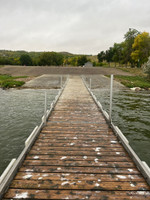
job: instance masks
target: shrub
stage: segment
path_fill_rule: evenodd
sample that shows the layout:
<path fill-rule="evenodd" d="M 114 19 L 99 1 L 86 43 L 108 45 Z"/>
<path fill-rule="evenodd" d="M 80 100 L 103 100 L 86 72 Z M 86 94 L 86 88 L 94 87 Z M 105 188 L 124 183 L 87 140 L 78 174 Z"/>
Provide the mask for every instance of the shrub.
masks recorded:
<path fill-rule="evenodd" d="M 149 56 L 147 63 L 146 62 L 146 67 L 145 71 L 147 75 L 148 80 L 150 81 L 150 58 Z"/>

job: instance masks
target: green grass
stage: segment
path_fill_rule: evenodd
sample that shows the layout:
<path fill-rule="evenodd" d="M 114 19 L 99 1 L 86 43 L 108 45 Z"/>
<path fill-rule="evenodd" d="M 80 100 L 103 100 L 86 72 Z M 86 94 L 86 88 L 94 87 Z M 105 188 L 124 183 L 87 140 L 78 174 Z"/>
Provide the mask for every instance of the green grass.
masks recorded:
<path fill-rule="evenodd" d="M 13 88 L 22 86 L 25 82 L 24 81 L 20 81 L 14 80 L 20 78 L 25 78 L 28 76 L 23 76 L 13 77 L 9 75 L 0 75 L 0 87 L 5 88 L 3 89 L 8 88 Z"/>
<path fill-rule="evenodd" d="M 123 68 L 119 67 L 118 69 L 122 70 L 122 71 L 131 73 L 132 74 L 135 76 L 139 76 L 146 77 L 146 75 L 143 70 L 142 68 L 131 68 L 127 67 L 129 68 L 121 67 Z"/>
<path fill-rule="evenodd" d="M 29 76 L 16 76 L 11 78 L 13 78 L 13 79 L 26 78 Z"/>
<path fill-rule="evenodd" d="M 115 75 L 115 80 L 116 80 L 120 82 L 127 87 L 131 88 L 134 87 L 139 87 L 145 89 L 146 89 L 150 88 L 150 82 L 145 78 L 147 77 L 135 76 L 127 76 Z"/>

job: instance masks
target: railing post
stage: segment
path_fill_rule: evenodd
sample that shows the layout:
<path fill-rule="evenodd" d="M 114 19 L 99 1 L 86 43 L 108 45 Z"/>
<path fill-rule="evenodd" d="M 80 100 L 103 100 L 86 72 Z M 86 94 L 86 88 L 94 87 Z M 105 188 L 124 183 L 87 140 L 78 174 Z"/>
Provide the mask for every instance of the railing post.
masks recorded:
<path fill-rule="evenodd" d="M 91 88 L 92 81 L 90 77 L 90 79 L 90 90 Z"/>
<path fill-rule="evenodd" d="M 62 75 L 60 78 L 60 88 L 62 88 Z"/>
<path fill-rule="evenodd" d="M 110 103 L 109 116 L 109 121 L 111 124 L 112 120 L 112 103 L 113 89 L 113 75 L 111 75 L 110 84 Z"/>
<path fill-rule="evenodd" d="M 46 124 L 46 120 L 47 110 L 47 92 L 45 90 L 45 99 L 44 112 L 44 117 L 45 115 L 44 120 L 45 125 Z"/>

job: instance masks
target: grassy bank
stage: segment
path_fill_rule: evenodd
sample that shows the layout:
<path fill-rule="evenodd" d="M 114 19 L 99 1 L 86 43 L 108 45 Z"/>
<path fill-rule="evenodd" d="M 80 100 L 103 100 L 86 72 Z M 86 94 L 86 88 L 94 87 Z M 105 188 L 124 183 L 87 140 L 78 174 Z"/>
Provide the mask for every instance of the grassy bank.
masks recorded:
<path fill-rule="evenodd" d="M 25 78 L 28 76 L 11 77 L 13 76 L 7 75 L 0 75 L 0 87 L 3 88 L 13 88 L 22 86 L 25 82 L 23 81 L 17 81 L 17 79 L 21 78 Z"/>
<path fill-rule="evenodd" d="M 145 74 L 142 68 L 138 68 L 122 67 L 117 67 L 117 69 L 119 69 L 125 72 L 127 72 L 131 74 L 130 76 L 116 75 L 114 76 L 115 80 L 121 83 L 127 87 L 131 88 L 135 87 L 139 87 L 143 89 L 147 89 L 146 90 L 150 88 L 150 80 L 147 79 L 147 74 Z"/>
<path fill-rule="evenodd" d="M 150 87 L 150 81 L 147 80 L 146 77 L 140 76 L 126 76 L 117 75 L 115 76 L 115 80 L 116 80 L 120 82 L 127 87 L 131 88 L 135 87 L 139 87 L 145 89 L 149 89 Z"/>

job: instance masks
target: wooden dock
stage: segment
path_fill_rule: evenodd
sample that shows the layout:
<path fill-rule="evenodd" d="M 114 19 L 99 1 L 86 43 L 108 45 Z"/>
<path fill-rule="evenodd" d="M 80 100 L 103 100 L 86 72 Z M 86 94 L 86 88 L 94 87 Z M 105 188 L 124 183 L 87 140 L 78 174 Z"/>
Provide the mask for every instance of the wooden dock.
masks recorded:
<path fill-rule="evenodd" d="M 141 173 L 137 168 L 130 157 L 107 124 L 103 116 L 84 85 L 81 78 L 77 76 L 72 76 L 69 80 L 62 94 L 49 118 L 47 123 L 41 132 L 9 187 L 3 198 L 4 199 L 76 199 L 111 200 L 144 199 L 150 199 L 150 188 L 143 177 Z"/>

